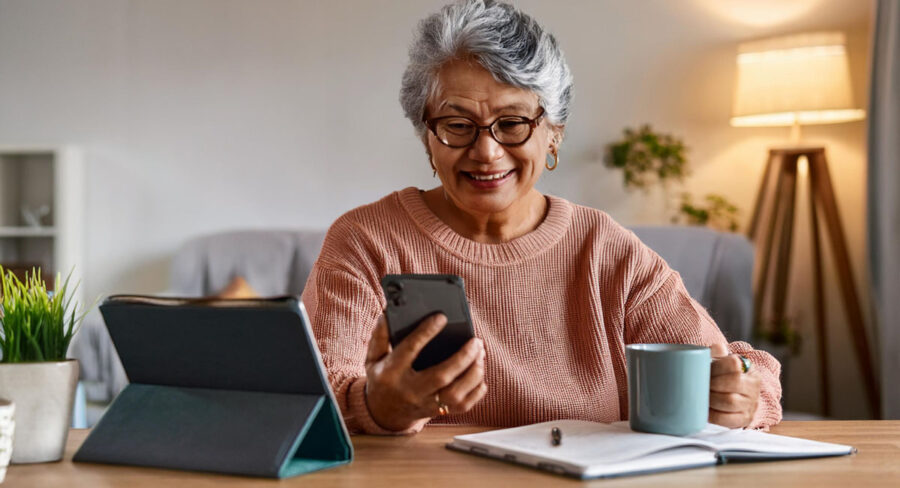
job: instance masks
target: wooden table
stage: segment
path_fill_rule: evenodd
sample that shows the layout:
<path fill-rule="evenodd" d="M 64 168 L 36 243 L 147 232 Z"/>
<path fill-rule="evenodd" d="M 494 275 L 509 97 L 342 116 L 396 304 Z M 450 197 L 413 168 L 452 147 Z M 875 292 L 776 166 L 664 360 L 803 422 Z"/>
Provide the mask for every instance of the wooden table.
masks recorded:
<path fill-rule="evenodd" d="M 148 487 L 171 486 L 208 487 L 248 486 L 270 487 L 278 485 L 375 488 L 380 487 L 398 488 L 406 486 L 467 488 L 473 486 L 526 488 L 531 486 L 564 485 L 593 485 L 607 487 L 634 486 L 718 486 L 730 488 L 745 486 L 764 488 L 810 486 L 851 488 L 900 486 L 900 421 L 827 421 L 805 422 L 785 422 L 771 430 L 775 433 L 856 446 L 859 451 L 856 455 L 835 458 L 729 465 L 633 477 L 583 482 L 475 456 L 446 450 L 443 446 L 454 435 L 487 429 L 467 427 L 431 427 L 413 437 L 354 436 L 356 458 L 352 464 L 285 480 L 272 480 L 145 468 L 72 463 L 70 459 L 87 434 L 87 430 L 71 430 L 64 460 L 57 463 L 11 466 L 4 485 L 12 488 L 81 487 Z"/>

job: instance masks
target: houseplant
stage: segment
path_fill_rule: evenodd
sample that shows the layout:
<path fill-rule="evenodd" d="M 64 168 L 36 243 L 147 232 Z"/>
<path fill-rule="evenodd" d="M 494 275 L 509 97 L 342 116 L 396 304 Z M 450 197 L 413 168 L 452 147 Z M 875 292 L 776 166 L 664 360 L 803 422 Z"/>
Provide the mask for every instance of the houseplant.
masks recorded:
<path fill-rule="evenodd" d="M 85 314 L 77 315 L 77 304 L 73 304 L 69 288 L 70 274 L 63 283 L 57 275 L 53 292 L 48 292 L 39 270 L 35 270 L 22 281 L 11 272 L 0 267 L 0 351 L 0 396 L 16 403 L 16 433 L 13 444 L 12 463 L 29 463 L 55 461 L 62 458 L 71 418 L 79 367 L 75 359 L 66 359 L 67 348 Z"/>
<path fill-rule="evenodd" d="M 647 189 L 654 183 L 660 183 L 666 186 L 670 180 L 681 181 L 687 173 L 686 147 L 681 140 L 671 135 L 655 132 L 650 125 L 646 124 L 637 129 L 625 128 L 622 139 L 610 144 L 607 148 L 605 162 L 608 167 L 622 169 L 625 187 Z"/>
<path fill-rule="evenodd" d="M 682 194 L 682 199 L 678 214 L 672 218 L 673 223 L 683 222 L 689 225 L 695 225 L 706 226 L 716 230 L 734 232 L 738 231 L 738 208 L 723 196 L 716 194 L 707 194 L 704 198 L 704 203 L 694 203 L 692 194 L 686 192 Z"/>
<path fill-rule="evenodd" d="M 673 184 L 681 185 L 690 171 L 689 165 L 686 155 L 688 148 L 679 137 L 656 131 L 647 123 L 636 129 L 626 127 L 623 131 L 623 138 L 607 145 L 604 162 L 609 168 L 622 169 L 625 189 L 640 189 L 647 192 L 655 186 L 661 186 L 663 191 L 664 212 L 673 223 L 704 226 L 718 230 L 736 232 L 738 227 L 737 220 L 738 208 L 723 196 L 718 194 L 708 194 L 703 197 L 704 204 L 694 204 L 692 195 L 687 192 L 681 193 L 681 202 L 674 206 L 668 192 Z"/>

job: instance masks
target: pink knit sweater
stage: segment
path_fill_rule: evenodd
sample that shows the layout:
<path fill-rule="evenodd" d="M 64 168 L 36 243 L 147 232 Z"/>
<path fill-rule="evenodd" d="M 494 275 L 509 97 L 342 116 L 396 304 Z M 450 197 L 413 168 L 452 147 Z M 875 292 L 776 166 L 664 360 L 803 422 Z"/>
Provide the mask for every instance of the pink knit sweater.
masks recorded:
<path fill-rule="evenodd" d="M 385 304 L 379 281 L 386 274 L 413 273 L 452 273 L 463 277 L 476 335 L 483 340 L 486 352 L 485 379 L 489 392 L 470 412 L 433 419 L 437 423 L 513 426 L 564 418 L 609 422 L 628 419 L 625 345 L 632 343 L 686 343 L 708 345 L 727 341 L 704 309 L 689 296 L 679 276 L 655 253 L 603 212 L 550 196 L 547 217 L 534 231 L 503 244 L 481 244 L 460 236 L 429 210 L 417 188 L 408 188 L 342 215 L 331 227 L 302 295 L 331 383 L 348 428 L 353 432 L 388 433 L 374 422 L 366 407 L 364 361 L 370 336 Z M 732 342 L 729 350 L 749 357 L 763 380 L 760 403 L 751 427 L 766 427 L 781 421 L 779 364 L 772 356 L 743 342 Z"/>

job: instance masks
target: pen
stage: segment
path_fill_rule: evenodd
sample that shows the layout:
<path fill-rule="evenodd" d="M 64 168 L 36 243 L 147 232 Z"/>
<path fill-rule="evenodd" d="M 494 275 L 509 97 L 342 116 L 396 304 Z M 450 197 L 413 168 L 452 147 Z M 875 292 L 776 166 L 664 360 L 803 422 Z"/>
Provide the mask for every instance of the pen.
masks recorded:
<path fill-rule="evenodd" d="M 561 430 L 557 427 L 553 427 L 551 430 L 551 442 L 553 446 L 560 446 L 562 438 L 562 434 Z"/>

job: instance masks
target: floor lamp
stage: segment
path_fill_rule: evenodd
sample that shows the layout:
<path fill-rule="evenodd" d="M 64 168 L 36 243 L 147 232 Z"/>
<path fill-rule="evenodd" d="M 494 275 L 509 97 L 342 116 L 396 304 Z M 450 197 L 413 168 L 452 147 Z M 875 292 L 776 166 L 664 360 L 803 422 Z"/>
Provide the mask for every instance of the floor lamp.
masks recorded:
<path fill-rule="evenodd" d="M 741 44 L 737 58 L 737 81 L 732 121 L 732 126 L 791 126 L 791 143 L 790 147 L 771 149 L 760 185 L 748 234 L 756 244 L 760 262 L 754 285 L 754 311 L 757 324 L 781 324 L 785 320 L 797 190 L 803 167 L 807 169 L 812 248 L 815 327 L 818 345 L 819 382 L 822 394 L 824 416 L 831 415 L 829 378 L 824 307 L 824 285 L 821 231 L 825 231 L 835 266 L 847 324 L 864 382 L 868 403 L 873 413 L 878 416 L 880 400 L 869 344 L 854 281 L 842 225 L 827 163 L 825 148 L 800 145 L 800 125 L 848 122 L 864 118 L 864 112 L 853 107 L 845 37 L 841 32 L 821 32 L 775 38 Z"/>

